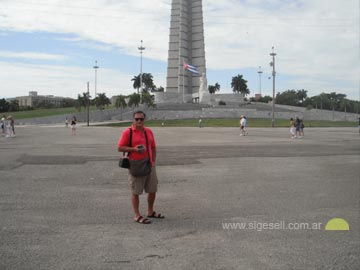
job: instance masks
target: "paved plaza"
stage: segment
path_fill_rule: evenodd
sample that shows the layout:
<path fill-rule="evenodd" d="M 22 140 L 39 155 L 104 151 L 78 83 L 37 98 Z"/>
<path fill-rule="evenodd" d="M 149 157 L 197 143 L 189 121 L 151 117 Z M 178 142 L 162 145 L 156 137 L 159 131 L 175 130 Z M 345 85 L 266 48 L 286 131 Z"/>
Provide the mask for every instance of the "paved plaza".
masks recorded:
<path fill-rule="evenodd" d="M 116 145 L 123 128 L 79 127 L 76 136 L 71 136 L 71 130 L 61 126 L 30 126 L 16 128 L 17 137 L 13 138 L 0 137 L 0 270 L 101 269 L 152 269 L 156 270 L 221 269 L 267 270 L 312 269 L 360 269 L 359 216 L 360 137 L 356 128 L 306 128 L 304 138 L 291 140 L 288 128 L 265 128 L 249 129 L 249 136 L 241 137 L 237 128 L 153 128 L 158 146 L 158 173 L 160 184 L 155 209 L 167 217 L 162 220 L 154 220 L 151 225 L 136 224 L 133 219 L 126 171 L 117 166 L 118 154 Z M 350 231 L 326 231 L 325 224 L 333 218 L 342 218 L 349 223 Z M 141 210 L 145 215 L 146 197 L 141 195 Z M 269 228 L 271 224 L 283 224 L 279 227 Z M 312 227 L 298 227 L 306 224 Z"/>

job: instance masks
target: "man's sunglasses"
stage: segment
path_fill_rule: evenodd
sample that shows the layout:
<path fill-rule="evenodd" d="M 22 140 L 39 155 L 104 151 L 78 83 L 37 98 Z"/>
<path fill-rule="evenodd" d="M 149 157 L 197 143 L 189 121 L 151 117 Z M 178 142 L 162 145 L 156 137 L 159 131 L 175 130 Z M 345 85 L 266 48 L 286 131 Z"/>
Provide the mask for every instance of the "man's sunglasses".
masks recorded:
<path fill-rule="evenodd" d="M 136 122 L 137 121 L 144 121 L 144 118 L 134 118 Z"/>

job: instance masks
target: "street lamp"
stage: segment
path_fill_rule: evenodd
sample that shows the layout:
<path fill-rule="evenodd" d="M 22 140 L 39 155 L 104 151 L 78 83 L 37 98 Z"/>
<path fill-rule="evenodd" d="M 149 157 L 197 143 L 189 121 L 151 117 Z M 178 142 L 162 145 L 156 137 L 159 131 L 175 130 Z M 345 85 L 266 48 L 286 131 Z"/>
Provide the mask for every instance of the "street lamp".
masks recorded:
<path fill-rule="evenodd" d="M 86 101 L 87 113 L 87 125 L 89 128 L 89 121 L 90 117 L 89 116 L 90 100 L 89 86 L 89 82 L 87 82 L 87 93 L 86 97 L 87 97 Z"/>
<path fill-rule="evenodd" d="M 138 49 L 140 52 L 141 57 L 140 70 L 140 86 L 141 94 L 143 89 L 142 86 L 142 56 L 143 52 L 145 49 L 145 47 L 143 47 L 143 40 L 141 40 L 141 45 L 142 46 L 138 47 Z"/>
<path fill-rule="evenodd" d="M 95 71 L 95 99 L 97 95 L 97 69 L 99 69 L 99 66 L 97 64 L 97 60 L 95 60 L 95 65 L 93 67 Z"/>
<path fill-rule="evenodd" d="M 272 109 L 272 127 L 275 127 L 275 119 L 274 115 L 275 107 L 275 79 L 276 75 L 275 66 L 275 59 L 276 53 L 274 51 L 274 45 L 272 48 L 272 53 L 270 53 L 270 56 L 272 56 L 272 62 L 270 62 L 270 66 L 274 67 L 273 68 L 272 74 L 273 80 L 273 92 Z"/>
<path fill-rule="evenodd" d="M 261 76 L 263 72 L 261 69 L 261 66 L 259 66 L 259 71 L 257 72 L 259 75 L 259 84 L 260 96 L 261 98 Z"/>

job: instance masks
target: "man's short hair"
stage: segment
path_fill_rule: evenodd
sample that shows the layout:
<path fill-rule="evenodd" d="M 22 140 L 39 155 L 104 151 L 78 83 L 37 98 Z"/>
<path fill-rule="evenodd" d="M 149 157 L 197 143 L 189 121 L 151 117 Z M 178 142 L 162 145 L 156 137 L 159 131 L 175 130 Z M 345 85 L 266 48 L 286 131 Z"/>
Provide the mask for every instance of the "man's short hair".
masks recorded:
<path fill-rule="evenodd" d="M 136 114 L 143 114 L 144 116 L 144 118 L 146 118 L 146 114 L 142 111 L 138 110 L 140 111 L 137 111 L 133 113 L 133 117 L 135 117 Z"/>

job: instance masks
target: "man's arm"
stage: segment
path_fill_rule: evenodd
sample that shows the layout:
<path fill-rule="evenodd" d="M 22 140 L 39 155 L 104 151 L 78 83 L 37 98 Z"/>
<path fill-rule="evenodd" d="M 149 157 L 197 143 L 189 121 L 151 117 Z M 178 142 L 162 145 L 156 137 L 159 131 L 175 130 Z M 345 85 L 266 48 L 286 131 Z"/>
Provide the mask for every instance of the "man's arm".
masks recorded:
<path fill-rule="evenodd" d="M 154 163 L 156 163 L 156 156 L 157 150 L 156 152 L 156 147 L 153 147 L 152 150 L 152 155 Z"/>
<path fill-rule="evenodd" d="M 139 150 L 139 149 L 135 147 L 123 146 L 119 146 L 118 149 L 119 152 L 138 152 Z"/>
<path fill-rule="evenodd" d="M 137 152 L 140 150 L 136 147 L 133 147 L 129 146 L 130 142 L 130 133 L 131 135 L 130 129 L 126 129 L 121 136 L 121 137 L 118 143 L 118 151 L 121 152 Z"/>

